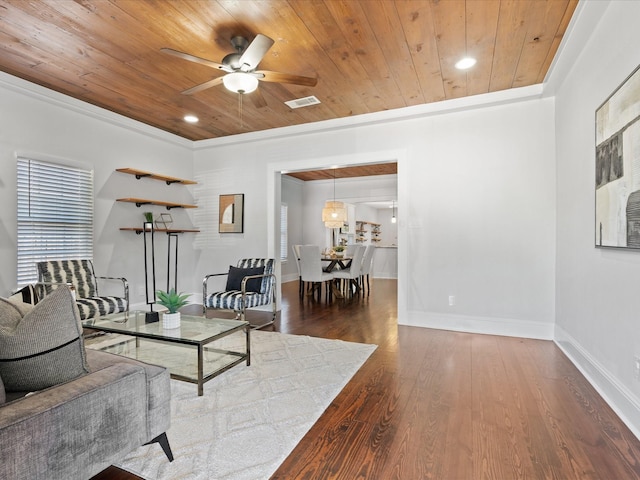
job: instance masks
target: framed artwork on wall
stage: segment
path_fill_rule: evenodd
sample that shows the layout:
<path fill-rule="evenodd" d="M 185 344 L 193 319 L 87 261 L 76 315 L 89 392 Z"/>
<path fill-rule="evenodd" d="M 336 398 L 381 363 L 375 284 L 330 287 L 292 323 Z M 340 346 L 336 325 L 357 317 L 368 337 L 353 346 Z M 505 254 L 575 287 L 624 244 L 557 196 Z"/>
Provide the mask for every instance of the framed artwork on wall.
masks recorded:
<path fill-rule="evenodd" d="M 640 65 L 627 78 L 596 111 L 595 194 L 595 246 L 600 247 L 612 247 L 640 249 Z"/>
<path fill-rule="evenodd" d="M 243 233 L 244 201 L 244 194 L 219 195 L 219 233 Z"/>

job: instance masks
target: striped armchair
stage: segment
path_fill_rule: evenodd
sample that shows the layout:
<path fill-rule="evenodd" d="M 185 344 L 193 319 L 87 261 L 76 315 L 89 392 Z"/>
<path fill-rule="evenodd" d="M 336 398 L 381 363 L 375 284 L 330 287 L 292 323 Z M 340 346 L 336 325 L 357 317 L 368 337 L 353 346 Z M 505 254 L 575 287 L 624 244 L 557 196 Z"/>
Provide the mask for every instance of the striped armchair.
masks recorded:
<path fill-rule="evenodd" d="M 82 320 L 114 313 L 129 311 L 129 293 L 128 284 L 126 278 L 108 277 L 97 277 L 94 272 L 93 263 L 89 260 L 62 260 L 38 262 L 37 267 L 39 280 L 38 285 L 41 290 L 40 296 L 48 294 L 60 284 L 67 284 L 72 286 L 75 291 L 76 301 Z M 100 296 L 98 290 L 98 279 L 107 280 L 116 280 L 122 282 L 123 296 Z"/>
<path fill-rule="evenodd" d="M 238 261 L 237 267 L 230 267 L 229 272 L 225 273 L 210 274 L 204 277 L 203 284 L 203 314 L 209 309 L 233 310 L 236 314 L 236 318 L 244 321 L 246 309 L 272 304 L 272 316 L 269 322 L 258 325 L 251 325 L 252 328 L 261 328 L 274 324 L 276 316 L 276 295 L 275 288 L 276 278 L 273 272 L 274 260 L 261 258 L 247 258 Z M 217 291 L 212 293 L 208 291 L 208 283 L 211 277 L 227 276 L 227 284 L 224 291 Z"/>

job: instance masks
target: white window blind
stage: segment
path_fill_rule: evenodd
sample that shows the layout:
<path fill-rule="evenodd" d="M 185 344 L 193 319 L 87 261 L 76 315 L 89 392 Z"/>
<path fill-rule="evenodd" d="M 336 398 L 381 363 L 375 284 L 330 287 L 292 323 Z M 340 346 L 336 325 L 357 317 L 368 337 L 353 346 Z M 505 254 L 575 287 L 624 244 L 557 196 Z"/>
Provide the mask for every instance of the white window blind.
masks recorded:
<path fill-rule="evenodd" d="M 17 282 L 19 286 L 37 281 L 37 271 L 35 265 L 38 261 L 66 259 L 93 259 L 93 175 L 92 171 L 26 158 L 18 158 L 17 167 L 17 242 Z"/>
<path fill-rule="evenodd" d="M 280 261 L 287 261 L 288 251 L 288 206 L 285 204 L 281 204 L 280 215 Z"/>

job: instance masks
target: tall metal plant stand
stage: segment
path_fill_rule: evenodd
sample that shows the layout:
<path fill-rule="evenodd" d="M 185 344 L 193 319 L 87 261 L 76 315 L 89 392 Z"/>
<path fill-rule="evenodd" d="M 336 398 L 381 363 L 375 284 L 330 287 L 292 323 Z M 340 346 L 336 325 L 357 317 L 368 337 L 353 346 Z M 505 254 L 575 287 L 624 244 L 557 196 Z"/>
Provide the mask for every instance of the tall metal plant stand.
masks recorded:
<path fill-rule="evenodd" d="M 159 314 L 152 309 L 155 303 L 156 282 L 155 267 L 155 255 L 154 232 L 154 227 L 153 222 L 144 222 L 143 227 L 144 255 L 145 287 L 146 302 L 150 307 L 150 311 L 146 313 L 145 319 L 146 323 L 151 323 L 159 321 Z M 151 286 L 152 290 L 150 296 L 149 288 Z M 152 271 L 148 271 L 150 267 Z"/>
<path fill-rule="evenodd" d="M 178 290 L 177 285 L 178 257 L 178 233 L 174 232 L 167 232 L 167 287 L 166 291 L 169 292 L 170 290 L 171 266 L 171 250 L 172 238 L 175 239 L 174 256 L 174 278 L 173 287 L 177 293 Z"/>

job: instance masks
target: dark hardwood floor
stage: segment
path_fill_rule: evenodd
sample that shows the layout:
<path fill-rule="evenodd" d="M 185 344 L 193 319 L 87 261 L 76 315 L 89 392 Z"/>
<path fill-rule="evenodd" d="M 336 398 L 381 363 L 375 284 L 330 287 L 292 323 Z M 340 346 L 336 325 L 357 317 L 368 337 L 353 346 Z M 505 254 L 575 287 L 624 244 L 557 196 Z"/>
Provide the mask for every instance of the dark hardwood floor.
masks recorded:
<path fill-rule="evenodd" d="M 396 282 L 391 280 L 374 280 L 371 295 L 350 300 L 335 300 L 330 305 L 315 302 L 309 296 L 299 300 L 296 282 L 283 285 L 283 308 L 275 329 L 282 332 L 377 344 L 378 348 L 338 396 L 273 476 L 275 480 L 306 479 L 440 479 L 444 480 L 509 479 L 640 479 L 640 443 L 556 346 L 553 342 L 442 331 L 397 325 Z M 96 479 L 132 479 L 136 477 L 109 469 Z"/>

